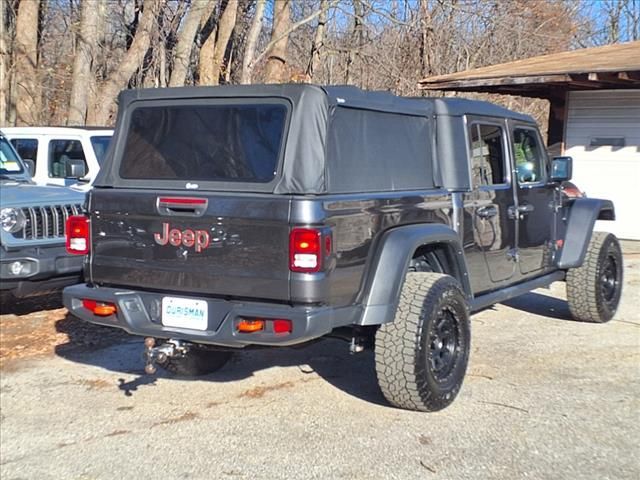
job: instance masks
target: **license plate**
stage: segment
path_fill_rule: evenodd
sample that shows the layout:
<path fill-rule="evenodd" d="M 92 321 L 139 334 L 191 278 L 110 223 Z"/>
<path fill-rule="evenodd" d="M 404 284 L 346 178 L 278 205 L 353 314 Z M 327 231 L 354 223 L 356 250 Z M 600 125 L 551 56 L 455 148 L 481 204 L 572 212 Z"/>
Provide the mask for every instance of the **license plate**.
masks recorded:
<path fill-rule="evenodd" d="M 208 306 L 207 301 L 172 297 L 164 297 L 162 300 L 162 323 L 164 326 L 175 327 L 205 331 L 208 326 Z"/>

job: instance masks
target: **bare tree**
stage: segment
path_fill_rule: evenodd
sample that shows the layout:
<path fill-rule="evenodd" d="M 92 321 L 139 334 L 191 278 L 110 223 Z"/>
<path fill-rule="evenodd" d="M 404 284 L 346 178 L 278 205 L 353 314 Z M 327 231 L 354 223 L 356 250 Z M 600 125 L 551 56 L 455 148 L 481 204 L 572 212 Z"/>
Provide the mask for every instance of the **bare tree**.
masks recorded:
<path fill-rule="evenodd" d="M 401 95 L 420 95 L 416 81 L 425 76 L 443 74 L 572 48 L 635 39 L 639 35 L 640 0 L 535 0 L 260 0 L 2 0 L 0 40 L 0 124 L 13 124 L 16 120 L 16 98 L 20 101 L 20 123 L 81 123 L 84 110 L 89 124 L 110 123 L 117 93 L 123 88 L 154 87 L 191 83 L 209 84 L 258 81 L 279 82 L 288 81 L 349 82 L 366 88 L 388 90 Z M 490 99 L 542 118 L 543 109 L 535 102 L 499 97 Z M 85 9 L 97 3 L 100 14 L 96 35 L 88 34 Z M 274 17 L 267 30 L 265 17 Z M 204 8 L 198 21 L 197 9 Z M 18 14 L 22 17 L 16 30 Z"/>
<path fill-rule="evenodd" d="M 283 82 L 286 76 L 285 71 L 287 60 L 288 31 L 291 25 L 291 7 L 290 0 L 275 1 L 274 10 L 274 17 L 271 38 L 273 43 L 267 54 L 267 61 L 265 71 L 265 83 L 276 83 Z"/>
<path fill-rule="evenodd" d="M 431 17 L 427 0 L 420 0 L 419 8 L 420 30 L 421 35 L 420 38 L 420 74 L 423 78 L 432 74 L 430 54 L 432 50 L 431 45 L 431 37 L 433 30 L 431 23 Z"/>
<path fill-rule="evenodd" d="M 10 21 L 9 2 L 3 2 L 0 6 L 0 126 L 7 124 L 9 119 L 9 100 L 11 69 L 11 64 L 10 60 L 11 56 L 10 36 L 14 32 L 8 33 L 11 28 Z"/>
<path fill-rule="evenodd" d="M 192 49 L 195 37 L 202 20 L 204 13 L 207 12 L 207 5 L 210 0 L 192 0 L 192 2 L 181 30 L 180 30 L 174 52 L 173 67 L 169 82 L 169 87 L 183 86 L 185 81 L 190 63 Z"/>
<path fill-rule="evenodd" d="M 266 0 L 256 0 L 256 8 L 247 37 L 244 52 L 240 83 L 243 84 L 249 84 L 252 80 L 252 73 L 254 65 L 253 59 L 254 60 L 258 38 L 262 29 L 264 12 L 266 4 Z"/>
<path fill-rule="evenodd" d="M 21 0 L 19 4 L 16 25 L 15 47 L 16 109 L 16 125 L 34 125 L 40 121 L 40 90 L 37 85 L 38 49 L 38 32 L 40 0 Z"/>
<path fill-rule="evenodd" d="M 114 70 L 101 86 L 97 98 L 95 111 L 88 118 L 90 123 L 96 125 L 104 125 L 110 122 L 114 109 L 115 100 L 119 91 L 126 87 L 132 76 L 141 65 L 149 48 L 152 32 L 161 0 L 145 0 L 142 15 L 142 19 L 137 26 L 130 48 Z"/>
<path fill-rule="evenodd" d="M 225 55 L 229 44 L 230 39 L 236 24 L 238 7 L 238 0 L 229 0 L 227 6 L 221 16 L 218 27 L 217 37 L 213 54 L 213 59 L 210 84 L 217 85 L 220 79 L 220 74 L 223 68 L 228 71 L 230 67 L 230 61 L 224 66 Z"/>
<path fill-rule="evenodd" d="M 215 85 L 219 84 L 220 74 L 231 35 L 236 24 L 238 5 L 238 0 L 228 0 L 226 6 L 220 16 L 215 29 L 210 34 L 201 47 L 199 59 L 199 82 L 203 85 Z"/>
<path fill-rule="evenodd" d="M 356 57 L 360 55 L 360 51 L 364 42 L 364 29 L 363 25 L 364 21 L 364 15 L 363 6 L 361 0 L 353 0 L 354 14 L 354 23 L 352 35 L 353 42 L 356 46 L 352 46 L 348 53 L 345 83 L 349 85 L 354 84 L 353 71 L 353 67 Z"/>
<path fill-rule="evenodd" d="M 101 7 L 98 0 L 85 0 L 81 3 L 80 24 L 80 29 L 76 39 L 76 49 L 73 68 L 70 99 L 67 125 L 84 125 L 86 121 L 90 88 L 94 78 L 92 68 L 98 37 Z"/>
<path fill-rule="evenodd" d="M 327 17 L 329 4 L 328 0 L 321 0 L 320 5 L 320 12 L 312 45 L 310 58 L 306 73 L 312 80 L 315 72 L 317 72 L 323 60 L 323 52 L 325 33 L 327 21 Z"/>

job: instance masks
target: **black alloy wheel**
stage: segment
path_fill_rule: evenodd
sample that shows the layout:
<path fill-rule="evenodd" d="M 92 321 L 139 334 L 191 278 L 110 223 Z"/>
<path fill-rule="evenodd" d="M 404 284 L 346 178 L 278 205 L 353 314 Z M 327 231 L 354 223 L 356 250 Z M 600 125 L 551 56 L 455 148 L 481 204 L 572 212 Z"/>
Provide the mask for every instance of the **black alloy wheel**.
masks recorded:
<path fill-rule="evenodd" d="M 448 308 L 441 310 L 433 323 L 429 337 L 429 353 L 428 358 L 429 366 L 434 377 L 439 382 L 446 381 L 455 367 L 459 356 L 461 346 L 460 341 L 460 321 L 456 316 L 455 312 Z"/>

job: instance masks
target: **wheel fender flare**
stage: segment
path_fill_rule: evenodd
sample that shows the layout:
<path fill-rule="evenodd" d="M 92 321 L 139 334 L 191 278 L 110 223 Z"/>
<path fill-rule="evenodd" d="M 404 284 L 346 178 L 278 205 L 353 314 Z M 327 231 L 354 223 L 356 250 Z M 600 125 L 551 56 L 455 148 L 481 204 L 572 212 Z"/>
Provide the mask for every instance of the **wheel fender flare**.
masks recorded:
<path fill-rule="evenodd" d="M 464 255 L 459 236 L 455 231 L 446 225 L 437 224 L 413 225 L 394 228 L 384 233 L 374 253 L 375 259 L 368 271 L 364 287 L 363 313 L 358 324 L 363 325 L 378 325 L 392 321 L 394 317 L 404 279 L 414 252 L 421 246 L 436 244 L 445 245 L 450 255 L 451 265 L 454 270 L 452 274 L 460 283 L 467 299 L 471 299 L 471 289 Z"/>
<path fill-rule="evenodd" d="M 609 200 L 590 198 L 576 198 L 570 206 L 565 238 L 561 252 L 556 262 L 556 266 L 561 269 L 566 269 L 578 267 L 582 265 L 593 230 L 596 219 L 607 220 L 615 220 L 615 211 L 613 203 Z"/>

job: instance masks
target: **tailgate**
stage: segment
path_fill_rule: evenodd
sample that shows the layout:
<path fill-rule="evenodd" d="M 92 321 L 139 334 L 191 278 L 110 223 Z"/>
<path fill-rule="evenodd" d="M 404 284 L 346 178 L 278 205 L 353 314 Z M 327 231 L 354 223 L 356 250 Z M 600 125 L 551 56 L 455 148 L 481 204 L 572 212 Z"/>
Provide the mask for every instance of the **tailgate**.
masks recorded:
<path fill-rule="evenodd" d="M 92 190 L 90 200 L 92 245 L 90 274 L 92 282 L 96 284 L 156 290 L 188 295 L 198 293 L 211 295 L 289 301 L 288 234 L 289 197 L 253 194 L 215 194 L 200 192 L 162 192 L 138 189 L 96 189 Z"/>

